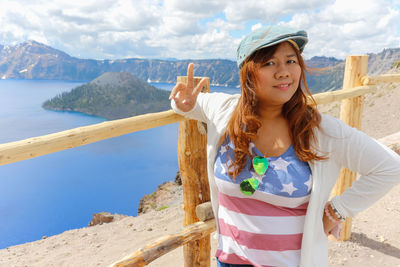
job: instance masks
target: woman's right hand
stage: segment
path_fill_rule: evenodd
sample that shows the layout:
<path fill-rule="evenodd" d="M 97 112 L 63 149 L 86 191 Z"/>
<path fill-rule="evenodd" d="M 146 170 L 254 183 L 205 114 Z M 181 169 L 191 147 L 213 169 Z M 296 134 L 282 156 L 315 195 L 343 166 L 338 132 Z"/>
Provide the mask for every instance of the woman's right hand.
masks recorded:
<path fill-rule="evenodd" d="M 169 99 L 175 101 L 177 108 L 184 112 L 190 111 L 195 105 L 197 97 L 201 90 L 206 84 L 207 80 L 206 78 L 202 78 L 196 87 L 194 89 L 193 67 L 193 63 L 188 64 L 187 77 L 187 82 L 186 84 L 178 82 L 172 90 Z"/>

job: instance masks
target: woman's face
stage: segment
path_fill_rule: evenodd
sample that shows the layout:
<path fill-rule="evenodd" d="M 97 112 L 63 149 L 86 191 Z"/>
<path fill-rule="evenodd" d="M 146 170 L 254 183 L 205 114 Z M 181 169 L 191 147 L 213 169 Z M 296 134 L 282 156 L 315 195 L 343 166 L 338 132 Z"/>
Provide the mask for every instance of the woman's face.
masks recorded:
<path fill-rule="evenodd" d="M 256 76 L 258 83 L 258 87 L 256 88 L 256 92 L 260 107 L 265 105 L 270 106 L 281 106 L 290 100 L 298 88 L 301 74 L 301 69 L 298 58 L 294 49 L 287 41 L 278 46 L 272 57 L 267 61 L 263 63 L 257 72 Z"/>

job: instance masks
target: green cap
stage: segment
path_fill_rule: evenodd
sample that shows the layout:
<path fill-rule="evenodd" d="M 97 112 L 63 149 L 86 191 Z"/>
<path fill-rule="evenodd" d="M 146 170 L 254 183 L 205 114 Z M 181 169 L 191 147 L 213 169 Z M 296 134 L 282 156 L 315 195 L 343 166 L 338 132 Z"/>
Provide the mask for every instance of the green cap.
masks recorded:
<path fill-rule="evenodd" d="M 293 45 L 297 47 L 300 52 L 302 52 L 308 40 L 306 31 L 301 30 L 297 30 L 289 27 L 283 26 L 273 25 L 275 26 L 268 26 L 256 29 L 250 33 L 241 41 L 237 50 L 237 64 L 240 69 L 243 65 L 244 61 L 252 54 L 256 51 L 260 49 L 278 44 L 285 41 L 290 41 Z"/>

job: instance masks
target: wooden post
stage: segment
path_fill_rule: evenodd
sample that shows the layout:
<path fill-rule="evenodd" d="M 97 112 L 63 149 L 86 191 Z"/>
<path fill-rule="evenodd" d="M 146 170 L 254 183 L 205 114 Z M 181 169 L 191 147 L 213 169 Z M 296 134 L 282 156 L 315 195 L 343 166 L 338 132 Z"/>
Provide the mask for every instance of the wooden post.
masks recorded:
<path fill-rule="evenodd" d="M 368 55 L 362 55 L 360 56 L 347 56 L 346 61 L 343 85 L 343 90 L 350 89 L 361 85 L 361 78 L 366 75 L 368 66 Z M 361 119 L 364 96 L 359 96 L 354 98 L 344 99 L 341 103 L 340 118 L 347 124 L 358 129 L 361 129 Z M 341 195 L 346 189 L 352 185 L 356 178 L 356 173 L 342 167 L 339 178 L 332 192 L 332 195 Z M 338 239 L 341 241 L 350 239 L 351 233 L 352 218 L 347 218 L 343 225 L 342 236 Z"/>
<path fill-rule="evenodd" d="M 210 201 L 210 195 L 207 171 L 206 146 L 207 142 L 206 135 L 206 127 L 203 123 L 193 120 L 181 121 L 179 127 L 178 154 L 178 161 L 180 174 L 182 182 L 185 214 L 184 221 L 184 227 L 199 221 L 196 215 L 196 206 L 202 203 Z M 184 267 L 210 267 L 210 252 L 211 248 L 210 239 L 210 234 L 204 238 L 190 242 L 183 247 L 184 251 Z M 179 76 L 178 82 L 186 83 L 188 77 L 184 76 Z M 202 78 L 194 77 L 194 85 L 195 87 Z M 209 80 L 202 92 L 209 92 Z"/>

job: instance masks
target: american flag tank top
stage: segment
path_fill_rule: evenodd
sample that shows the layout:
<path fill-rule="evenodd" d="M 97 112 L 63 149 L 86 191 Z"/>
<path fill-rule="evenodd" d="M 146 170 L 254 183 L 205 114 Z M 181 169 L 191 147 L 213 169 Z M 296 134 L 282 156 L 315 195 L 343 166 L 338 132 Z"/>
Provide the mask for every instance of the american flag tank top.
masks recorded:
<path fill-rule="evenodd" d="M 311 191 L 312 179 L 311 171 L 307 162 L 303 162 L 298 158 L 292 145 L 280 157 L 266 157 L 269 161 L 269 167 L 264 175 L 257 175 L 252 167 L 251 158 L 248 159 L 244 168 L 234 181 L 227 172 L 228 168 L 232 164 L 234 144 L 228 138 L 219 147 L 215 163 L 214 174 L 218 190 L 218 198 L 219 208 L 218 212 L 219 240 L 216 256 L 221 262 L 233 264 L 250 264 L 256 266 L 299 266 L 302 236 L 305 216 Z M 243 194 L 240 190 L 240 183 L 246 178 L 259 178 L 260 183 L 253 195 L 249 196 Z M 254 156 L 264 156 L 251 142 L 249 149 Z"/>

